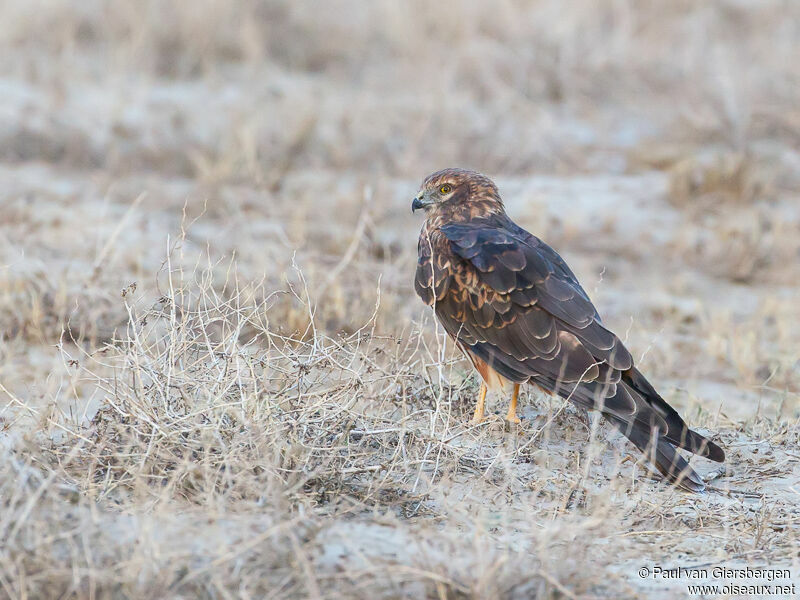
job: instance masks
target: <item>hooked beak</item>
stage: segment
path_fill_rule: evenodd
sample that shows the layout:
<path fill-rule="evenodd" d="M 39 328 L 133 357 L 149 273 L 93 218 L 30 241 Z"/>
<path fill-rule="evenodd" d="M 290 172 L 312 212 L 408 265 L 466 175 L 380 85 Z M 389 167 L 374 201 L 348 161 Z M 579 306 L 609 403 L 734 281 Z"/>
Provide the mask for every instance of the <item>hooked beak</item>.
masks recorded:
<path fill-rule="evenodd" d="M 413 200 L 411 208 L 413 213 L 418 209 L 423 209 L 428 206 L 431 202 L 426 202 L 424 198 L 422 193 L 419 193 Z"/>

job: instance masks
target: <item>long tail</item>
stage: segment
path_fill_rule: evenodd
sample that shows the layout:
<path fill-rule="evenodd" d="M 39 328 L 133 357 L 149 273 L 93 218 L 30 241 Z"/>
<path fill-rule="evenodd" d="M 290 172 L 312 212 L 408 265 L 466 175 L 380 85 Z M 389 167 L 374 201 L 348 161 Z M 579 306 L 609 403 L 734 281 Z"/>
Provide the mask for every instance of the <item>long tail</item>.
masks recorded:
<path fill-rule="evenodd" d="M 702 491 L 705 487 L 705 483 L 676 449 L 681 448 L 714 461 L 721 462 L 725 461 L 725 453 L 718 445 L 689 428 L 680 416 L 655 390 L 641 373 L 635 367 L 618 373 L 618 384 L 604 384 L 597 381 L 584 382 L 574 386 L 560 385 L 553 379 L 538 377 L 530 381 L 571 400 L 579 406 L 590 410 L 597 409 L 635 445 L 665 477 L 669 481 L 687 490 Z"/>
<path fill-rule="evenodd" d="M 642 399 L 649 409 L 659 416 L 667 424 L 667 430 L 660 433 L 663 439 L 678 447 L 717 462 L 725 462 L 725 453 L 718 445 L 689 428 L 680 416 L 655 390 L 643 375 L 635 367 L 623 373 L 621 382 L 631 390 L 639 394 L 632 394 L 637 402 L 637 408 L 645 408 L 639 406 L 638 398 Z M 647 420 L 647 410 L 642 410 L 639 419 Z"/>
<path fill-rule="evenodd" d="M 646 455 L 666 479 L 685 489 L 693 491 L 702 491 L 706 488 L 703 481 L 676 449 L 681 448 L 714 461 L 723 462 L 725 458 L 724 451 L 716 444 L 689 428 L 680 416 L 655 390 L 635 367 L 623 373 L 621 384 L 628 388 L 637 405 L 637 418 L 633 421 L 627 422 L 618 418 L 610 419 L 621 432 Z M 660 428 L 642 427 L 642 423 L 655 422 L 647 415 L 650 411 L 667 425 L 666 431 Z"/>
<path fill-rule="evenodd" d="M 702 492 L 705 488 L 705 483 L 678 452 L 675 446 L 663 438 L 651 436 L 644 430 L 632 427 L 627 423 L 611 418 L 611 422 L 642 452 L 667 480 L 684 489 L 695 492 Z"/>

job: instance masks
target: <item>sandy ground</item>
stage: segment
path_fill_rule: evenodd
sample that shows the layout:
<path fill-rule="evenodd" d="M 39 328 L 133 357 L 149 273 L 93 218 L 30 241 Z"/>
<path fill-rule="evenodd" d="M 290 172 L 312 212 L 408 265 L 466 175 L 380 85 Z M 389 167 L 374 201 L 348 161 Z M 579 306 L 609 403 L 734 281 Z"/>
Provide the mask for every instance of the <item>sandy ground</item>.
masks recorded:
<path fill-rule="evenodd" d="M 0 443 L 0 591 L 9 598 L 310 598 L 751 597 L 765 589 L 690 591 L 692 573 L 662 578 L 656 568 L 708 569 L 703 584 L 800 586 L 800 165 L 796 54 L 800 38 L 790 7 L 778 2 L 654 5 L 580 2 L 567 12 L 557 2 L 501 3 L 491 11 L 480 3 L 334 5 L 247 2 L 153 3 L 135 5 L 9 2 L 0 29 Z M 690 424 L 726 448 L 725 465 L 692 460 L 710 484 L 706 494 L 688 495 L 653 479 L 627 444 L 598 421 L 585 422 L 562 401 L 525 391 L 521 427 L 510 429 L 498 418 L 476 427 L 468 424 L 479 384 L 412 292 L 419 216 L 410 215 L 410 202 L 424 174 L 450 164 L 480 169 L 497 180 L 511 217 L 562 252 L 610 326 L 623 337 L 651 381 Z M 713 567 L 788 569 L 776 574 L 713 576 Z M 491 398 L 490 409 L 503 415 L 506 399 Z"/>

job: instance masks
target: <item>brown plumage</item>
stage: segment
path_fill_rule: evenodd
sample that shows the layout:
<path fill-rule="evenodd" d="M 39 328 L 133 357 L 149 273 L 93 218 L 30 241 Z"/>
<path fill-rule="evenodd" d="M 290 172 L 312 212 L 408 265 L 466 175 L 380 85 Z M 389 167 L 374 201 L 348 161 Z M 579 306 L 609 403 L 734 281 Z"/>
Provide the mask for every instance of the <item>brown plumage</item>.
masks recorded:
<path fill-rule="evenodd" d="M 598 410 L 647 456 L 667 479 L 695 492 L 705 489 L 703 481 L 676 450 L 676 446 L 718 462 L 725 460 L 723 450 L 691 429 L 636 368 L 631 355 L 619 338 L 605 327 L 591 301 L 563 259 L 544 242 L 516 225 L 507 215 L 496 186 L 490 179 L 476 172 L 448 168 L 426 177 L 411 209 L 423 208 L 428 214 L 419 238 L 415 290 L 425 303 L 433 307 L 438 320 L 471 361 L 485 382 L 474 420 L 482 419 L 486 388 L 514 383 L 514 392 L 507 419 L 516 421 L 516 398 L 519 384 L 531 382 L 584 408 Z"/>

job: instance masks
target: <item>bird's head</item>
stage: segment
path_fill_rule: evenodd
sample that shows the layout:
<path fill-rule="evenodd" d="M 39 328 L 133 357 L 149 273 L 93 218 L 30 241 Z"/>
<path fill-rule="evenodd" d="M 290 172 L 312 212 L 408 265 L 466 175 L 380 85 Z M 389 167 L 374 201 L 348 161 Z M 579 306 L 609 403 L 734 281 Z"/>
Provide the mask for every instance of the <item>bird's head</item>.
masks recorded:
<path fill-rule="evenodd" d="M 503 211 L 503 205 L 498 192 L 497 186 L 487 177 L 474 171 L 452 168 L 438 171 L 426 177 L 412 203 L 412 212 L 421 209 L 425 210 L 429 217 L 433 214 L 464 214 L 468 216 L 477 216 L 477 212 L 487 213 Z"/>

